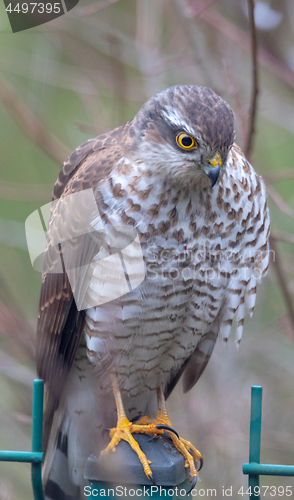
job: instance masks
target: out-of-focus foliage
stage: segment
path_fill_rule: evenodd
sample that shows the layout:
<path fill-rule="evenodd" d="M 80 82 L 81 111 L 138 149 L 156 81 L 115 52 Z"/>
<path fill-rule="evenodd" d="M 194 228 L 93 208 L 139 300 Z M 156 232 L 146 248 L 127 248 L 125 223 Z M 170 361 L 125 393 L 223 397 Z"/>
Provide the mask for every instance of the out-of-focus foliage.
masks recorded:
<path fill-rule="evenodd" d="M 240 0 L 101 0 L 93 4 L 88 0 L 80 0 L 78 6 L 65 16 L 34 29 L 12 34 L 3 3 L 0 3 L 0 130 L 1 150 L 0 191 L 0 241 L 1 261 L 0 286 L 0 449 L 30 449 L 31 383 L 34 377 L 34 341 L 41 276 L 31 266 L 25 240 L 24 223 L 30 213 L 50 200 L 52 188 L 62 163 L 68 154 L 88 138 L 130 120 L 142 104 L 153 94 L 173 84 L 194 84 L 210 86 L 231 104 L 236 114 L 237 132 L 236 141 L 243 148 L 246 142 L 252 76 L 247 2 Z M 256 311 L 252 320 L 247 319 L 241 345 L 238 352 L 231 341 L 225 349 L 218 343 L 203 377 L 190 393 L 184 396 L 178 386 L 168 401 L 172 423 L 182 436 L 190 439 L 203 453 L 205 462 L 198 488 L 216 488 L 220 499 L 223 487 L 233 487 L 233 497 L 238 499 L 237 490 L 248 482 L 242 474 L 242 464 L 248 460 L 248 439 L 251 384 L 261 384 L 264 388 L 262 462 L 294 464 L 293 440 L 294 354 L 294 321 L 289 314 L 294 300 L 294 49 L 294 3 L 290 0 L 257 0 L 255 12 L 259 49 L 258 55 L 259 85 L 258 116 L 251 161 L 267 183 L 274 241 L 278 259 L 271 263 L 269 274 L 259 289 Z M 0 500 L 32 499 L 29 465 L 0 463 Z M 264 477 L 261 484 L 293 485 L 293 478 Z"/>

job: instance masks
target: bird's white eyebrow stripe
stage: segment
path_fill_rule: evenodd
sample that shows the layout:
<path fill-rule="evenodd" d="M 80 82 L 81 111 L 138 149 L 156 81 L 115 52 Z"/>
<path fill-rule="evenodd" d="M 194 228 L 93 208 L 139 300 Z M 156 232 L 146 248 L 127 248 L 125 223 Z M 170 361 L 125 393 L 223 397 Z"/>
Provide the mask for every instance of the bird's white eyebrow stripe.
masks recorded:
<path fill-rule="evenodd" d="M 191 126 L 185 122 L 178 110 L 170 106 L 165 106 L 165 108 L 163 111 L 163 116 L 165 120 L 171 124 L 176 126 L 184 130 L 193 136 L 195 136 L 195 132 Z"/>

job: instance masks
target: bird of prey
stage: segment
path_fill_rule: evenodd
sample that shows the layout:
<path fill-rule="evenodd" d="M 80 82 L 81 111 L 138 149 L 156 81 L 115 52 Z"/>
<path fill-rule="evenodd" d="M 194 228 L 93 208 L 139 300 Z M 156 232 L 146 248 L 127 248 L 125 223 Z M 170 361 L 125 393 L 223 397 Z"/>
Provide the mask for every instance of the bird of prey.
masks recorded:
<path fill-rule="evenodd" d="M 37 369 L 46 386 L 44 437 L 46 455 L 43 476 L 46 498 L 54 500 L 83 498 L 85 460 L 92 454 L 109 453 L 123 438 L 137 452 L 148 478 L 152 479 L 152 465 L 139 448 L 136 439 L 136 432 L 161 433 L 166 425 L 175 447 L 183 453 L 193 486 L 197 475 L 195 463 L 202 457 L 193 445 L 173 433 L 165 401 L 181 377 L 184 392 L 190 390 L 200 377 L 212 353 L 217 337 L 227 341 L 234 319 L 236 324 L 236 343 L 241 341 L 246 303 L 251 316 L 254 309 L 257 283 L 266 273 L 268 266 L 269 215 L 264 184 L 235 143 L 234 115 L 230 106 L 211 89 L 192 85 L 178 85 L 167 89 L 149 99 L 131 121 L 110 132 L 89 140 L 75 150 L 63 166 L 54 188 L 46 251 L 37 330 Z M 82 308 L 77 306 L 68 272 L 54 272 L 55 252 L 49 236 L 55 232 L 71 239 L 72 245 L 91 261 L 99 245 L 86 235 L 82 238 L 75 233 L 77 217 L 71 218 L 70 196 L 88 189 L 92 190 L 105 232 L 99 243 L 102 249 L 109 227 L 114 233 L 118 248 L 124 248 L 125 227 L 135 230 L 138 236 L 144 262 L 145 278 L 140 285 L 111 300 Z M 107 281 L 95 269 L 84 292 L 91 296 L 102 295 L 108 287 L 116 287 L 116 270 L 108 267 Z M 111 428 L 109 445 L 105 448 L 102 436 L 104 428 Z M 58 245 L 60 257 L 63 249 Z"/>

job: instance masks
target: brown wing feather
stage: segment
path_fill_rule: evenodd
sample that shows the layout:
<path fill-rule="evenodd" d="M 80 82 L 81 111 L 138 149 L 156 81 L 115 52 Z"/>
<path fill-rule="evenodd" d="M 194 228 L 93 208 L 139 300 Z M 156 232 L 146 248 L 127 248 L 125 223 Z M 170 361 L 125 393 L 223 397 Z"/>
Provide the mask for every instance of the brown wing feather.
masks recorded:
<path fill-rule="evenodd" d="M 49 436 L 50 428 L 54 412 L 58 406 L 59 399 L 64 386 L 78 347 L 83 329 L 84 311 L 77 310 L 68 278 L 66 274 L 46 273 L 43 277 L 40 299 L 37 329 L 37 368 L 38 376 L 44 379 L 47 389 L 47 408 L 45 414 L 45 444 Z M 99 182 L 107 177 L 122 153 L 124 144 L 121 137 L 125 137 L 129 125 L 127 124 L 107 134 L 102 135 L 88 141 L 76 150 L 63 165 L 53 191 L 53 200 L 78 191 L 89 188 L 95 189 Z M 54 266 L 54 261 L 58 256 L 49 245 L 45 252 L 45 269 L 49 269 Z M 97 252 L 97 244 L 89 245 L 86 250 L 89 263 Z"/>
<path fill-rule="evenodd" d="M 117 150 L 113 152 L 118 152 L 123 144 L 122 137 L 124 132 L 128 131 L 129 123 L 126 124 L 112 131 L 90 139 L 75 150 L 72 154 L 64 163 L 54 187 L 53 194 L 53 200 L 61 197 L 64 192 L 66 186 L 76 173 L 81 167 L 85 174 L 90 171 L 92 180 L 97 184 L 100 180 L 106 177 L 113 167 L 114 165 L 112 161 L 108 162 L 104 162 L 102 151 L 112 149 Z M 85 160 L 92 155 L 93 153 L 92 162 L 85 164 Z M 91 168 L 93 163 L 95 164 L 95 172 L 91 172 Z M 88 181 L 91 181 L 90 176 Z"/>
<path fill-rule="evenodd" d="M 176 372 L 172 373 L 169 381 L 165 389 L 165 398 L 167 399 L 173 390 L 183 373 L 182 386 L 184 394 L 194 386 L 204 370 L 209 360 L 216 342 L 219 329 L 219 319 L 218 317 L 212 326 L 211 330 L 200 339 L 195 350 L 190 357 L 186 359 L 180 368 Z"/>

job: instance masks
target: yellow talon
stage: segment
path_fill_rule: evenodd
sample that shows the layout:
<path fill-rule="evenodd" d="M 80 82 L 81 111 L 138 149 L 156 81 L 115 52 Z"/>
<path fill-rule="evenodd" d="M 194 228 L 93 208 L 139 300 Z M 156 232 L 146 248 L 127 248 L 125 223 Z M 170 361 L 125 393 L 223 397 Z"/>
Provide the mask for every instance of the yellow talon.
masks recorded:
<path fill-rule="evenodd" d="M 141 462 L 147 477 L 152 480 L 152 472 L 150 466 L 151 462 L 142 451 L 139 445 L 131 434 L 140 433 L 158 435 L 163 434 L 166 430 L 172 440 L 174 445 L 183 456 L 185 460 L 185 467 L 190 469 L 190 481 L 196 484 L 197 472 L 194 461 L 198 462 L 201 458 L 201 454 L 190 442 L 179 437 L 173 431 L 166 429 L 158 429 L 157 426 L 159 425 L 171 427 L 171 423 L 167 413 L 163 391 L 161 387 L 157 389 L 158 411 L 156 419 L 152 419 L 146 416 L 142 417 L 135 423 L 130 422 L 126 416 L 119 387 L 117 381 L 116 377 L 112 374 L 112 383 L 114 395 L 116 403 L 118 418 L 116 428 L 112 428 L 109 433 L 111 440 L 107 447 L 101 452 L 101 456 L 108 454 L 110 451 L 114 452 L 118 443 L 122 440 L 127 442 L 137 454 Z"/>

